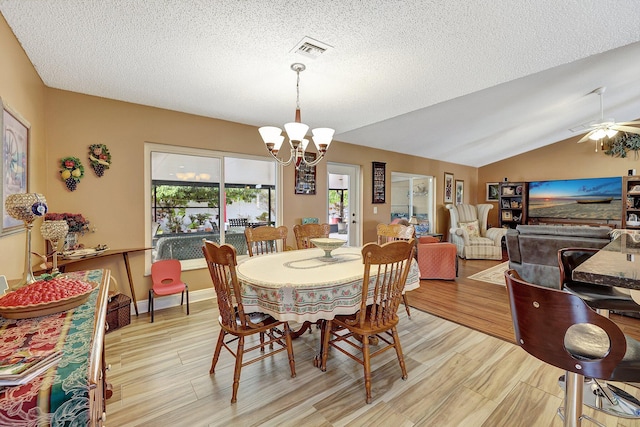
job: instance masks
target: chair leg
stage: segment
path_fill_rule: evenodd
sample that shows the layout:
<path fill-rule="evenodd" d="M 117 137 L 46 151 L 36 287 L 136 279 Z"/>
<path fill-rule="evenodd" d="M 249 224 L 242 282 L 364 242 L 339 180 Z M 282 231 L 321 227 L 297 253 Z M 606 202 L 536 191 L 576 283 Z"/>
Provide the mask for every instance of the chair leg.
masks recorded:
<path fill-rule="evenodd" d="M 409 318 L 411 318 L 410 310 L 408 302 L 407 294 L 405 292 L 403 295 L 402 293 L 403 300 L 404 306 L 405 304 L 405 309 Z"/>
<path fill-rule="evenodd" d="M 288 323 L 284 323 L 285 338 L 290 367 L 291 371 L 291 376 L 292 378 L 296 377 L 295 367 L 295 363 L 293 349 L 293 345 L 292 341 L 291 332 Z"/>
<path fill-rule="evenodd" d="M 370 357 L 369 340 L 369 336 L 365 335 L 362 336 L 362 343 L 363 363 L 364 375 L 366 395 L 366 403 L 369 404 L 371 403 L 371 372 Z"/>
<path fill-rule="evenodd" d="M 393 327 L 391 331 L 392 334 L 392 338 L 394 342 L 394 346 L 401 369 L 402 373 L 402 379 L 405 380 L 409 377 L 408 376 L 404 359 L 399 337 L 397 332 L 397 328 Z"/>
<path fill-rule="evenodd" d="M 237 391 L 239 387 L 240 376 L 242 367 L 242 362 L 244 350 L 244 336 L 238 336 L 238 345 L 236 355 L 236 360 L 234 372 L 234 377 L 232 389 L 232 396 L 231 403 L 235 403 L 237 400 Z"/>
<path fill-rule="evenodd" d="M 153 294 L 153 290 L 150 289 L 149 292 L 148 305 L 151 316 L 151 323 L 155 322 L 154 321 L 154 309 L 153 305 L 154 301 Z"/>
<path fill-rule="evenodd" d="M 219 335 L 214 353 L 212 361 L 212 364 L 209 373 L 212 374 L 215 372 L 215 367 L 218 361 L 219 357 L 226 333 L 224 330 L 221 330 L 219 334 Z"/>
<path fill-rule="evenodd" d="M 321 362 L 320 367 L 323 372 L 326 372 L 326 365 L 328 354 L 329 345 L 331 334 L 332 320 L 327 320 L 324 326 L 324 330 L 322 334 L 323 341 L 321 347 L 322 352 L 321 357 Z"/>
<path fill-rule="evenodd" d="M 188 287 L 189 286 L 185 285 L 186 298 L 187 314 L 188 315 L 190 314 L 189 303 L 189 292 Z"/>

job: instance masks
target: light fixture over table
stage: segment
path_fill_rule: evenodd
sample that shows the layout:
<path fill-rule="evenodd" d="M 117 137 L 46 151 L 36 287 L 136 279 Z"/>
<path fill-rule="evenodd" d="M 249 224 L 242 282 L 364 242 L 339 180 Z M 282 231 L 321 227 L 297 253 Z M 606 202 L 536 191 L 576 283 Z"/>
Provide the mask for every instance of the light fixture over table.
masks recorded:
<path fill-rule="evenodd" d="M 295 122 L 285 123 L 284 128 L 289 139 L 290 151 L 290 155 L 289 159 L 285 161 L 277 156 L 284 141 L 284 137 L 280 128 L 272 126 L 268 126 L 259 128 L 260 134 L 266 146 L 273 158 L 283 165 L 286 166 L 294 162 L 296 169 L 302 164 L 313 166 L 319 163 L 325 155 L 332 140 L 335 130 L 330 128 L 317 128 L 312 130 L 312 138 L 318 152 L 318 157 L 312 161 L 307 161 L 305 158 L 306 149 L 309 141 L 306 136 L 309 126 L 301 122 L 299 95 L 299 89 L 300 73 L 306 69 L 305 65 L 300 63 L 295 63 L 291 65 L 291 69 L 296 72 L 297 77 L 296 90 L 297 94 L 296 103 Z"/>

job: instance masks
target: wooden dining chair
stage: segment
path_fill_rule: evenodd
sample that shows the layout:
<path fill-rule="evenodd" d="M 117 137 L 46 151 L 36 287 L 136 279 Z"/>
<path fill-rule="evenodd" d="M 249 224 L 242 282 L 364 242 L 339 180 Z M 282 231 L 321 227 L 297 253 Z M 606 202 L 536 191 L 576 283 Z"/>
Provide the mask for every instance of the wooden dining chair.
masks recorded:
<path fill-rule="evenodd" d="M 261 226 L 254 228 L 246 228 L 244 231 L 249 256 L 259 255 L 284 251 L 286 248 L 286 243 L 288 232 L 287 227 L 283 226 L 278 227 L 268 226 Z"/>
<path fill-rule="evenodd" d="M 310 223 L 306 224 L 296 224 L 293 229 L 296 241 L 297 249 L 305 249 L 314 247 L 310 240 L 314 238 L 325 238 L 329 237 L 330 231 L 330 225 L 326 223 L 321 224 Z"/>
<path fill-rule="evenodd" d="M 366 403 L 371 403 L 371 358 L 393 348 L 396 354 L 402 373 L 402 380 L 408 377 L 397 329 L 399 319 L 397 312 L 412 260 L 415 247 L 413 241 L 394 241 L 382 245 L 367 243 L 361 250 L 364 264 L 364 275 L 362 285 L 362 299 L 359 310 L 355 314 L 347 315 L 337 315 L 334 319 L 326 321 L 323 334 L 321 370 L 326 371 L 329 346 L 334 348 L 363 365 L 366 395 Z M 374 336 L 378 341 L 379 346 L 372 352 L 369 346 Z M 353 347 L 361 351 L 361 356 L 350 351 Z"/>
<path fill-rule="evenodd" d="M 399 223 L 389 224 L 379 223 L 376 228 L 377 238 L 378 244 L 382 244 L 393 241 L 402 240 L 407 241 L 415 237 L 415 227 L 412 225 L 404 225 Z M 403 293 L 403 301 L 407 315 L 410 319 L 410 310 L 406 293 Z"/>
<path fill-rule="evenodd" d="M 204 240 L 203 251 L 216 293 L 219 316 L 220 332 L 213 357 L 210 374 L 214 374 L 221 350 L 224 346 L 235 358 L 235 364 L 231 403 L 236 403 L 237 395 L 242 367 L 259 361 L 286 350 L 288 354 L 291 376 L 296 377 L 292 340 L 289 326 L 286 321 L 279 321 L 271 316 L 263 313 L 246 313 L 242 304 L 241 289 L 236 275 L 237 257 L 235 247 L 226 244 L 221 246 L 213 242 Z M 245 337 L 259 335 L 259 342 L 245 349 Z M 260 349 L 260 354 L 250 360 L 244 361 L 244 354 Z M 237 346 L 235 350 L 230 347 L 230 343 L 237 340 Z"/>

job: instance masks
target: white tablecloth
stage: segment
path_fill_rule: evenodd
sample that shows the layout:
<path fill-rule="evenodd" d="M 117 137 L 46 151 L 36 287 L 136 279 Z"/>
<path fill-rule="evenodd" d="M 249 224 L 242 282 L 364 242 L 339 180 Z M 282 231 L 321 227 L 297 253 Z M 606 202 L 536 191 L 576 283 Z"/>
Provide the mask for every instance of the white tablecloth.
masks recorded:
<path fill-rule="evenodd" d="M 303 322 L 308 321 L 315 322 L 322 319 L 330 319 L 339 314 L 351 314 L 357 311 L 360 307 L 364 270 L 360 247 L 343 247 L 333 251 L 333 258 L 329 260 L 324 258 L 324 251 L 317 248 L 284 252 L 248 258 L 240 262 L 237 268 L 238 278 L 242 288 L 243 305 L 247 312 L 264 312 L 280 320 Z M 404 290 L 409 291 L 420 287 L 418 264 L 413 260 Z"/>

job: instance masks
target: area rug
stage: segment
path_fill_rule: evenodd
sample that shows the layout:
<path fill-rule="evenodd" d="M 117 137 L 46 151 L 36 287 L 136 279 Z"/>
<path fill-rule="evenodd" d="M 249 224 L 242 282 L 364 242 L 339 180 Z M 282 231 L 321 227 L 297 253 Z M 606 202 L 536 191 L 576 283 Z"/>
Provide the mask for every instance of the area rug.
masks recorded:
<path fill-rule="evenodd" d="M 467 278 L 471 279 L 491 283 L 499 285 L 505 286 L 505 282 L 504 273 L 509 267 L 509 261 L 504 262 L 495 266 L 472 275 Z"/>

